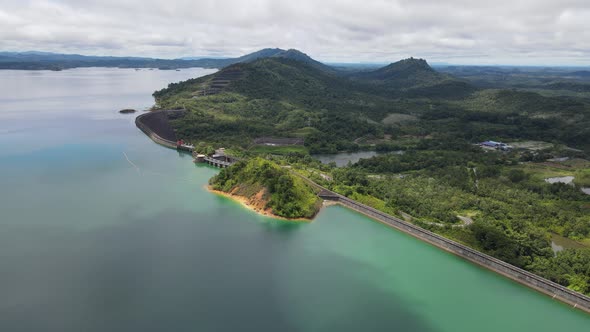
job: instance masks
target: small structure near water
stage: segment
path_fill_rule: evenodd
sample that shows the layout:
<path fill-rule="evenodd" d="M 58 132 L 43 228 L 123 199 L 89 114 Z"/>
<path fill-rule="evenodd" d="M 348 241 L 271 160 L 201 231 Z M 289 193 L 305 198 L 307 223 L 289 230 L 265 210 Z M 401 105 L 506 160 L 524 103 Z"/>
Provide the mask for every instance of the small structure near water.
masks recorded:
<path fill-rule="evenodd" d="M 221 168 L 225 168 L 230 166 L 239 160 L 237 158 L 227 155 L 224 148 L 220 148 L 214 151 L 216 152 L 210 156 L 204 155 L 206 154 L 201 154 L 193 153 L 195 163 L 207 163 L 210 165 Z"/>
<path fill-rule="evenodd" d="M 505 143 L 488 140 L 489 141 L 486 141 L 479 143 L 480 146 L 484 148 L 492 148 L 494 149 L 506 151 L 511 149 L 512 147 L 509 145 Z"/>
<path fill-rule="evenodd" d="M 181 139 L 176 142 L 176 146 L 177 150 L 182 150 L 191 152 L 194 151 L 194 146 L 191 144 L 183 141 L 185 140 Z"/>
<path fill-rule="evenodd" d="M 204 163 L 205 161 L 206 155 L 202 154 L 197 154 L 193 157 L 195 157 L 194 162 L 197 163 Z"/>

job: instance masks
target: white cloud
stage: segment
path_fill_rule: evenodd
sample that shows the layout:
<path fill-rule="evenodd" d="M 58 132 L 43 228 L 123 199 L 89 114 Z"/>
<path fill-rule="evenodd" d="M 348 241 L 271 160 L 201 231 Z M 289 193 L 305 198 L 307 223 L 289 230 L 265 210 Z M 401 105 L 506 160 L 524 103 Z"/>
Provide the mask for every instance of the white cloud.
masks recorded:
<path fill-rule="evenodd" d="M 571 64 L 590 64 L 590 2 L 586 0 L 507 0 L 485 1 L 461 0 L 321 0 L 284 1 L 280 0 L 124 0 L 0 0 L 0 50 L 41 50 L 78 53 L 170 57 L 193 55 L 239 55 L 265 47 L 297 48 L 323 61 L 393 61 L 406 56 L 424 57 L 429 60 L 468 63 Z"/>

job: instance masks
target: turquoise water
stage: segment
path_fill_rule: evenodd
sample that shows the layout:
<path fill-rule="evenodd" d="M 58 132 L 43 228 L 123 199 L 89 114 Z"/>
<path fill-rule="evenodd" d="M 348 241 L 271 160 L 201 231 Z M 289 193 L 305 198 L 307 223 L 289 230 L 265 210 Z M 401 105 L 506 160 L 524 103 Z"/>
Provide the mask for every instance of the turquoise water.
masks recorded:
<path fill-rule="evenodd" d="M 151 105 L 151 91 L 168 83 L 208 73 L 199 69 L 177 71 L 140 71 L 113 69 L 80 69 L 57 72 L 0 71 L 0 242 L 0 331 L 429 331 L 590 331 L 590 316 L 339 206 L 325 208 L 312 224 L 287 223 L 258 215 L 230 200 L 207 192 L 203 187 L 217 169 L 192 164 L 190 156 L 155 145 L 133 125 L 134 115 L 119 115 L 116 110 L 126 107 L 142 108 Z"/>

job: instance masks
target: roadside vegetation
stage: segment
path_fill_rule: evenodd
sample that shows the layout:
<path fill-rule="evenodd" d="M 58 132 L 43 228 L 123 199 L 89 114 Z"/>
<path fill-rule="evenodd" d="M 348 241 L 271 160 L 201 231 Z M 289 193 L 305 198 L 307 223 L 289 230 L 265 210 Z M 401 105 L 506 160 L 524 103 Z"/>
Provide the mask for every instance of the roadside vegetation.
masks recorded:
<path fill-rule="evenodd" d="M 543 176 L 561 174 L 561 170 L 539 163 L 528 162 L 522 165 L 518 155 L 508 155 L 468 149 L 459 151 L 441 150 L 425 150 L 401 154 L 386 154 L 363 160 L 352 166 L 338 168 L 327 165 L 321 165 L 302 156 L 290 156 L 284 161 L 294 165 L 306 175 L 335 191 L 385 212 L 407 220 L 426 228 L 578 291 L 590 294 L 590 247 L 590 196 L 581 192 L 580 185 L 552 184 L 545 182 Z M 565 250 L 556 254 L 551 249 L 551 234 L 558 234 L 585 244 L 586 248 Z M 590 169 L 580 164 L 571 174 L 586 174 Z M 332 180 L 327 180 L 318 174 L 328 175 Z M 465 223 L 461 218 L 466 218 L 474 223 Z"/>

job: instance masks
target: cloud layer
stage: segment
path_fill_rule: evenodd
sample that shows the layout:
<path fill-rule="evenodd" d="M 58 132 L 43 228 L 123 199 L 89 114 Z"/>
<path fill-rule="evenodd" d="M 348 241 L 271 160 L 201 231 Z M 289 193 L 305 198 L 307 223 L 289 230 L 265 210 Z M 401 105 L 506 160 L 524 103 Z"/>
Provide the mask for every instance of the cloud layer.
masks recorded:
<path fill-rule="evenodd" d="M 269 0 L 70 0 L 0 0 L 0 50 L 39 50 L 87 54 L 152 56 L 170 58 L 193 55 L 236 56 L 266 47 L 297 48 L 320 60 L 335 62 L 388 62 L 411 56 L 453 63 L 482 64 L 555 64 L 590 65 L 590 0 L 502 0 L 488 1 L 466 0 L 299 0 L 295 1 Z"/>

